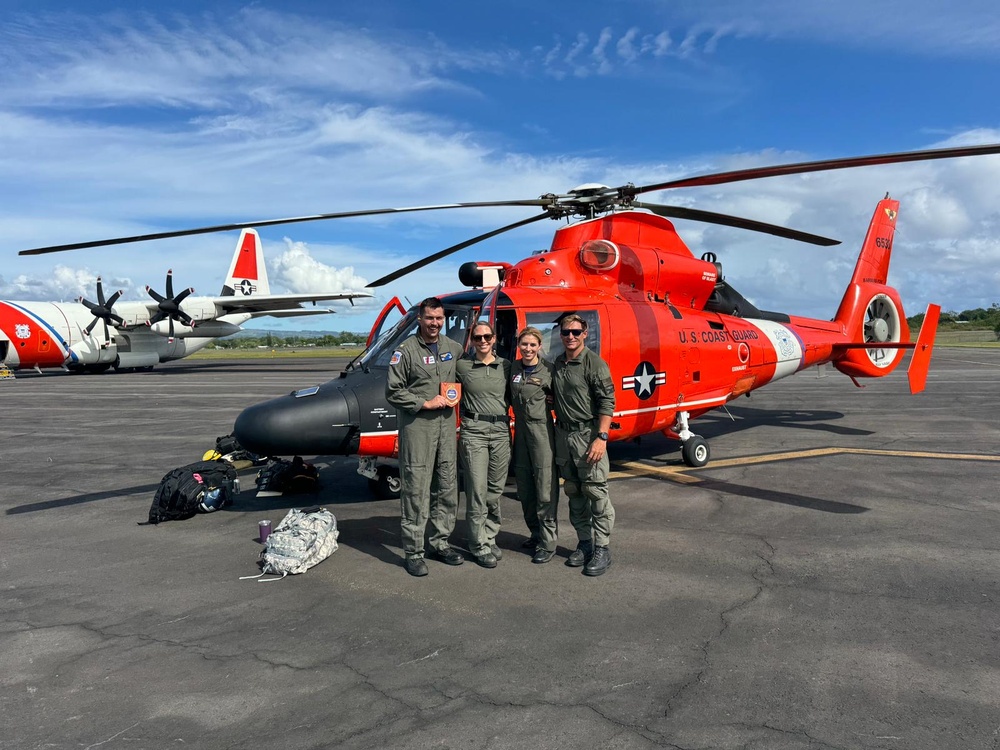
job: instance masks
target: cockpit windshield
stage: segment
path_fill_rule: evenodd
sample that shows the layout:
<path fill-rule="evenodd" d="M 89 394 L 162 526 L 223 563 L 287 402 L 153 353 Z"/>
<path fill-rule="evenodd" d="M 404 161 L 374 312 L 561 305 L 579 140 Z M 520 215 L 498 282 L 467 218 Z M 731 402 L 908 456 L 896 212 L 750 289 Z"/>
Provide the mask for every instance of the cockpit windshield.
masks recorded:
<path fill-rule="evenodd" d="M 415 306 L 390 329 L 382 334 L 362 356 L 359 362 L 360 366 L 366 369 L 375 366 L 388 367 L 392 354 L 403 340 L 417 332 L 418 326 L 417 314 L 418 310 Z M 441 333 L 464 347 L 467 341 L 469 330 L 476 317 L 476 309 L 465 306 L 458 307 L 445 305 L 445 325 Z"/>

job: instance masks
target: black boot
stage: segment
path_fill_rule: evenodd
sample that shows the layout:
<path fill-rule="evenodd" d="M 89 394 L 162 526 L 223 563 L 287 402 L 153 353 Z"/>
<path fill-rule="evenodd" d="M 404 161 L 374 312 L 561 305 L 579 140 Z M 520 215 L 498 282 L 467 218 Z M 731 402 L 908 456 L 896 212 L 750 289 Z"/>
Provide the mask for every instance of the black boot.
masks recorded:
<path fill-rule="evenodd" d="M 611 558 L 610 551 L 608 546 L 597 546 L 591 559 L 586 565 L 583 571 L 585 575 L 592 576 L 598 576 L 603 574 L 611 565 Z"/>
<path fill-rule="evenodd" d="M 589 562 L 594 554 L 594 550 L 592 541 L 586 540 L 581 540 L 578 544 L 577 548 L 570 555 L 566 563 L 567 566 L 574 567 L 580 567 Z"/>

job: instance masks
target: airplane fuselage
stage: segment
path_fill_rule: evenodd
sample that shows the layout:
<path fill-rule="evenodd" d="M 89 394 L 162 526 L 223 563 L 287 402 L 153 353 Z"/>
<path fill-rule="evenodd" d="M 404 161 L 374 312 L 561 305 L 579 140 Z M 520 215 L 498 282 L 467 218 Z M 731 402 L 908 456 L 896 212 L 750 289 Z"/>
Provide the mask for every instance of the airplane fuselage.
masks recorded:
<path fill-rule="evenodd" d="M 111 365 L 123 368 L 152 366 L 159 363 L 181 358 L 201 349 L 217 337 L 235 332 L 250 315 L 226 316 L 227 320 L 210 321 L 205 330 L 178 327 L 172 340 L 164 331 L 146 326 L 151 315 L 145 304 L 124 302 L 116 305 L 115 310 L 125 321 L 124 325 L 109 326 L 109 338 L 105 341 L 103 328 L 99 323 L 88 335 L 84 329 L 93 321 L 93 314 L 81 304 L 34 301 L 0 301 L 0 361 L 12 369 L 67 367 L 71 369 L 105 369 Z M 182 308 L 196 319 L 214 315 L 214 306 L 200 303 L 196 297 Z"/>

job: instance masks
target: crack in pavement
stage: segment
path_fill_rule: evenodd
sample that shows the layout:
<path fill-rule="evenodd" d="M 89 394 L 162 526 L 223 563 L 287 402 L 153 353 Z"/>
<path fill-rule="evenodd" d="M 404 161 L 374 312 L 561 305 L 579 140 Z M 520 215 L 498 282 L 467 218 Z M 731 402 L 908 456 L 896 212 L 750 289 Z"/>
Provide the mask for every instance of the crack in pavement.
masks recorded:
<path fill-rule="evenodd" d="M 717 632 L 711 636 L 699 647 L 702 653 L 702 667 L 667 698 L 663 712 L 663 717 L 669 717 L 674 703 L 691 687 L 700 683 L 704 675 L 710 668 L 710 652 L 713 644 L 725 634 L 729 627 L 728 616 L 741 609 L 751 606 L 766 588 L 762 575 L 774 576 L 774 568 L 771 560 L 777 549 L 763 537 L 753 537 L 766 547 L 765 554 L 754 553 L 760 562 L 750 571 L 750 576 L 757 584 L 756 589 L 750 596 L 733 604 L 719 614 L 720 626 Z"/>

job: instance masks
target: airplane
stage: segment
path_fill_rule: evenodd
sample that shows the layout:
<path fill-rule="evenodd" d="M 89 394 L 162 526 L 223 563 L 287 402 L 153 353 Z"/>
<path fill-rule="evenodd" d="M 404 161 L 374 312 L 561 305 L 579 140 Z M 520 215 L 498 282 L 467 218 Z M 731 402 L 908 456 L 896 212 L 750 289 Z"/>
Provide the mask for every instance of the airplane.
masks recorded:
<path fill-rule="evenodd" d="M 525 200 L 447 204 L 315 215 L 247 224 L 255 226 L 388 213 L 491 206 L 536 206 L 542 213 L 462 242 L 395 271 L 368 285 L 375 288 L 482 240 L 545 218 L 576 220 L 557 230 L 550 248 L 516 262 L 468 262 L 459 268 L 459 279 L 468 289 L 442 296 L 447 321 L 442 333 L 468 346 L 468 333 L 477 320 L 491 320 L 497 331 L 497 353 L 509 359 L 516 357 L 515 334 L 527 324 L 542 330 L 545 356 L 552 360 L 563 351 L 558 333 L 561 319 L 572 311 L 588 320 L 588 345 L 609 363 L 616 391 L 616 409 L 610 431 L 610 441 L 632 440 L 657 431 L 680 441 L 682 462 L 693 467 L 706 466 L 711 456 L 709 443 L 691 430 L 691 421 L 765 385 L 814 366 L 830 364 L 861 387 L 860 379 L 886 376 L 896 369 L 910 348 L 909 390 L 920 393 L 926 382 L 940 308 L 929 304 L 917 342 L 912 344 L 900 294 L 886 282 L 900 203 L 887 196 L 877 203 L 851 279 L 833 319 L 821 320 L 759 309 L 727 282 L 714 250 L 695 257 L 677 233 L 670 219 L 692 220 L 746 229 L 823 246 L 838 244 L 836 240 L 731 215 L 636 201 L 642 193 L 844 168 L 1000 153 L 1000 143 L 799 163 L 710 174 L 644 186 L 583 185 L 567 193 Z M 374 493 L 383 497 L 398 496 L 396 413 L 383 396 L 390 358 L 400 342 L 417 330 L 417 311 L 394 298 L 387 303 L 371 329 L 366 350 L 335 379 L 247 407 L 235 420 L 234 435 L 245 448 L 263 455 L 356 455 Z M 33 254 L 238 228 L 222 225 L 150 235 L 36 248 L 21 253 Z M 385 326 L 393 309 L 403 314 L 395 326 Z"/>
<path fill-rule="evenodd" d="M 172 269 L 167 271 L 164 295 L 147 286 L 150 301 L 121 301 L 121 290 L 106 298 L 101 277 L 96 280 L 96 303 L 83 298 L 71 303 L 32 301 L 0 301 L 0 364 L 10 370 L 61 368 L 72 372 L 101 373 L 111 369 L 150 369 L 160 363 L 183 358 L 201 349 L 217 338 L 240 332 L 242 323 L 260 316 L 287 317 L 333 313 L 334 309 L 302 307 L 307 302 L 346 300 L 371 297 L 371 292 L 297 295 L 271 294 L 259 234 L 249 227 L 241 232 L 221 293 L 216 297 L 194 297 L 192 287 L 174 294 Z"/>

